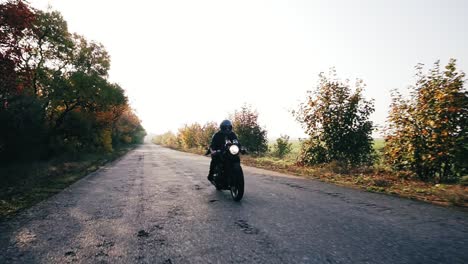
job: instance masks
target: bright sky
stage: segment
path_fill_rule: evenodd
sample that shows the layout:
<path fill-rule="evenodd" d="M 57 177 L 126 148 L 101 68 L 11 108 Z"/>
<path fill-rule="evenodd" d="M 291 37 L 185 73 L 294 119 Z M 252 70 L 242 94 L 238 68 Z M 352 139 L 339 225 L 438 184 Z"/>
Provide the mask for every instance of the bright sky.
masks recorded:
<path fill-rule="evenodd" d="M 305 96 L 307 90 L 315 89 L 319 73 L 334 66 L 342 79 L 362 78 L 367 85 L 365 93 L 368 98 L 374 98 L 376 111 L 371 119 L 378 125 L 384 124 L 390 102 L 390 90 L 394 88 L 403 89 L 414 83 L 414 66 L 420 62 L 430 65 L 438 59 L 444 64 L 452 57 L 458 59 L 459 68 L 468 72 L 468 1 L 416 0 L 380 1 L 376 0 L 358 1 L 343 0 L 339 1 L 277 1 L 167 0 L 163 1 L 147 0 L 118 1 L 111 0 L 31 0 L 33 6 L 43 9 L 49 4 L 56 10 L 60 11 L 68 22 L 69 30 L 104 44 L 112 56 L 110 79 L 124 87 L 146 130 L 151 133 L 162 133 L 168 130 L 175 131 L 185 123 L 214 121 L 219 122 L 247 102 L 259 111 L 261 124 L 267 128 L 270 139 L 285 134 L 295 137 L 304 137 L 301 127 L 289 113 Z"/>

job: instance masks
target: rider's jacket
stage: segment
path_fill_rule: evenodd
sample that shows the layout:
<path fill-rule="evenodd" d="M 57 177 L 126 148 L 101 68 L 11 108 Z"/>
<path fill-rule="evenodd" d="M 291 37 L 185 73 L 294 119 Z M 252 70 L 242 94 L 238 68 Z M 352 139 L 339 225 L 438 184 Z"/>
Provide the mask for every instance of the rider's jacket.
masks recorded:
<path fill-rule="evenodd" d="M 224 147 L 226 140 L 232 140 L 230 141 L 236 140 L 238 139 L 235 133 L 233 132 L 231 132 L 228 134 L 227 135 L 220 131 L 219 131 L 213 135 L 211 142 L 210 148 L 214 150 L 220 150 Z"/>

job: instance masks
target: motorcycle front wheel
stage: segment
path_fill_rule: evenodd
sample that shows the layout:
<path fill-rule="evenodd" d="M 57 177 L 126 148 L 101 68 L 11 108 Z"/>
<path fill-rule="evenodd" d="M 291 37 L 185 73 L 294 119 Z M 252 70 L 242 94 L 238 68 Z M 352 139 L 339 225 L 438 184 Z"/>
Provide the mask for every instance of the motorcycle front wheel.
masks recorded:
<path fill-rule="evenodd" d="M 231 195 L 234 201 L 239 201 L 242 199 L 244 192 L 244 177 L 242 169 L 240 165 L 241 164 L 238 164 L 234 166 L 233 170 L 232 179 L 232 183 L 230 189 Z"/>

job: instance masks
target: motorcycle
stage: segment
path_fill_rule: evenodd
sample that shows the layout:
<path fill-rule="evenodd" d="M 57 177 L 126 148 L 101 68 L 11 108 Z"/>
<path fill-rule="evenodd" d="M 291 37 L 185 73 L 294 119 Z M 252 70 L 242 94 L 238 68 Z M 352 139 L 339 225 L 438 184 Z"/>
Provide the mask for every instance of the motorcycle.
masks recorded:
<path fill-rule="evenodd" d="M 240 160 L 239 153 L 245 154 L 246 150 L 242 148 L 237 140 L 226 140 L 224 148 L 213 153 L 211 149 L 208 149 L 206 155 L 214 155 L 218 157 L 220 161 L 215 167 L 213 175 L 214 180 L 210 182 L 215 186 L 217 190 L 230 190 L 232 197 L 234 201 L 239 201 L 242 199 L 244 192 L 244 177 L 241 165 L 240 164 Z"/>

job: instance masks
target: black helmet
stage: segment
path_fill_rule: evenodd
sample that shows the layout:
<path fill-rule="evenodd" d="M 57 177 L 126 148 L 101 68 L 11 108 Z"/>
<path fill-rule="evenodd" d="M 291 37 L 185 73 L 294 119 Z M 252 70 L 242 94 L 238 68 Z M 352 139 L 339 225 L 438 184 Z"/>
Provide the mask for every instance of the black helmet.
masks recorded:
<path fill-rule="evenodd" d="M 220 125 L 220 129 L 224 134 L 228 134 L 232 131 L 233 125 L 232 127 L 232 122 L 229 120 L 223 120 Z"/>

